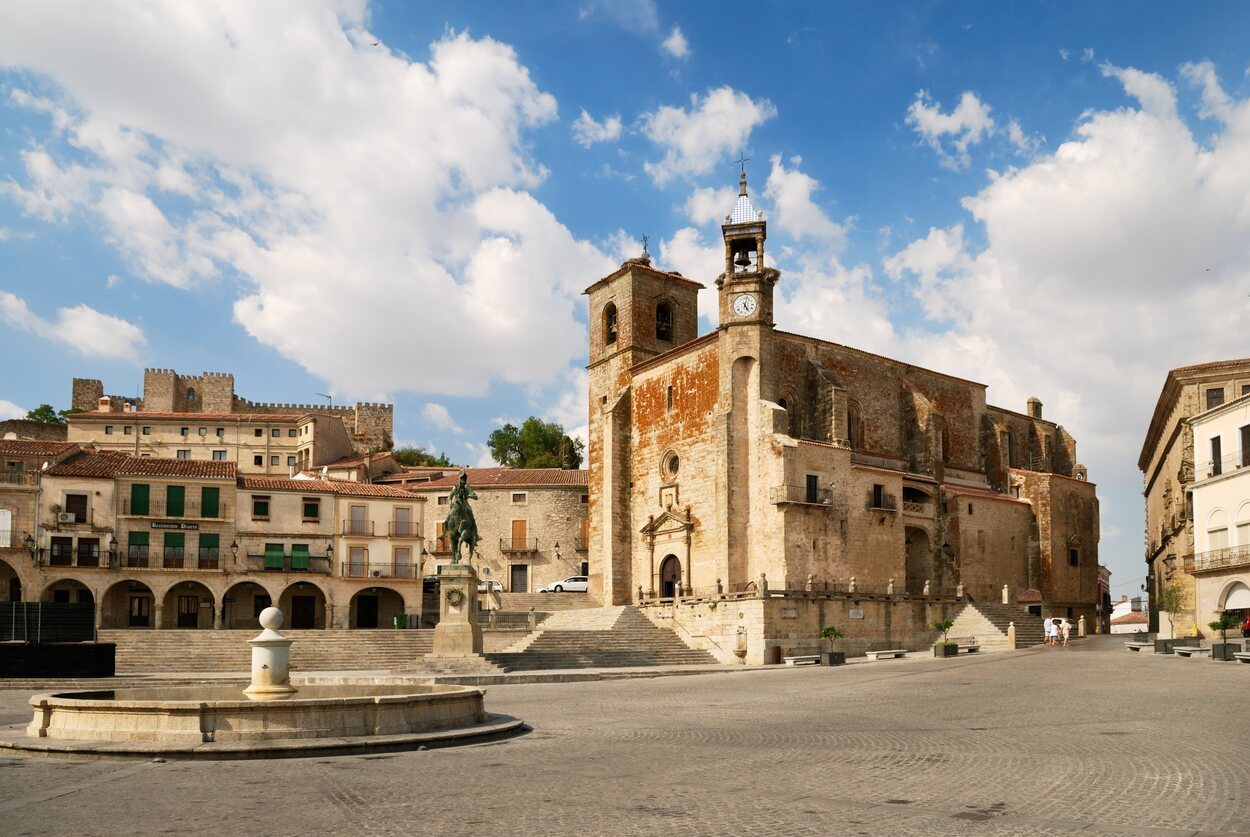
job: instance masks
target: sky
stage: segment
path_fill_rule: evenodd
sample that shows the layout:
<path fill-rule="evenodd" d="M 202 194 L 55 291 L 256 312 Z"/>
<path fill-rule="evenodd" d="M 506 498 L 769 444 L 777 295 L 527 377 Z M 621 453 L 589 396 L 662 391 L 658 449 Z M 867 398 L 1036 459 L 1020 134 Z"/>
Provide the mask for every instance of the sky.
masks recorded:
<path fill-rule="evenodd" d="M 19 416 L 41 403 L 68 407 L 71 377 L 102 378 L 108 393 L 139 395 L 144 367 L 233 372 L 242 397 L 284 403 L 394 401 L 396 443 L 422 445 L 466 464 L 487 464 L 486 436 L 502 423 L 535 415 L 586 431 L 586 287 L 638 252 L 644 234 L 657 265 L 702 281 L 702 329 L 715 327 L 712 281 L 720 269 L 719 221 L 732 206 L 742 154 L 755 203 L 769 218 L 769 259 L 779 270 L 777 325 L 988 384 L 989 403 L 1021 411 L 1031 395 L 1074 436 L 1102 502 L 1101 561 L 1113 570 L 1113 595 L 1136 592 L 1144 577 L 1139 449 L 1168 368 L 1250 354 L 1250 4 L 995 2 L 666 3 L 647 0 L 410 3 L 319 0 L 216 3 L 13 0 L 0 8 L 0 357 L 0 418 Z"/>

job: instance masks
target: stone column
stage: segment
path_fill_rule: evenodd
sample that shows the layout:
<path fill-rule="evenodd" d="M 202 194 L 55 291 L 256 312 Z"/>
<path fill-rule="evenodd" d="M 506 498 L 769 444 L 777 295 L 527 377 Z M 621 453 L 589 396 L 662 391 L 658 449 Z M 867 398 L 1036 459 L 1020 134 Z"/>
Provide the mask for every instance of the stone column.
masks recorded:
<path fill-rule="evenodd" d="M 155 630 L 159 630 L 163 628 L 163 605 L 156 602 L 154 597 L 153 602 L 153 627 Z"/>
<path fill-rule="evenodd" d="M 292 642 L 278 631 L 283 622 L 284 616 L 278 608 L 270 607 L 263 610 L 259 618 L 263 630 L 259 635 L 248 641 L 252 648 L 251 683 L 244 693 L 253 700 L 268 700 L 285 697 L 296 691 L 289 683 L 289 655 Z"/>
<path fill-rule="evenodd" d="M 481 627 L 478 622 L 477 575 L 469 563 L 448 564 L 439 571 L 440 585 L 440 620 L 435 630 L 432 653 L 436 656 L 469 656 L 481 654 L 483 648 Z"/>

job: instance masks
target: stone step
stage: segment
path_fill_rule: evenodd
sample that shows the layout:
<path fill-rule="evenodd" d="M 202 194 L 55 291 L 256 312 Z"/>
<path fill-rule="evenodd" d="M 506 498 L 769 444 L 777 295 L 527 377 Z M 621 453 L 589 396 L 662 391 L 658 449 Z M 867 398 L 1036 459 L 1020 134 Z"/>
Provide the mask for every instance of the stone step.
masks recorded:
<path fill-rule="evenodd" d="M 500 593 L 501 609 L 528 612 L 531 608 L 538 612 L 554 612 L 597 608 L 600 604 L 588 593 L 563 592 L 546 594 L 534 593 Z"/>

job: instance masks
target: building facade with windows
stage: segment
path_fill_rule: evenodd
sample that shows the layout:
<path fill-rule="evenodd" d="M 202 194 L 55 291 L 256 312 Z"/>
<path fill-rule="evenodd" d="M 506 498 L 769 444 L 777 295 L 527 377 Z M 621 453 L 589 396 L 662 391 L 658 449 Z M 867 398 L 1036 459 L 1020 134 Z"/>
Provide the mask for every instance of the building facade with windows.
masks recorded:
<path fill-rule="evenodd" d="M 774 290 L 782 275 L 764 262 L 767 222 L 753 209 L 743 175 L 736 204 L 723 225 L 725 271 L 715 280 L 720 326 L 699 336 L 697 294 L 702 285 L 654 267 L 645 253 L 587 288 L 590 328 L 589 527 L 591 583 L 608 604 L 765 590 L 857 589 L 902 597 L 960 593 L 980 601 L 998 601 L 1005 586 L 1011 599 L 1038 599 L 1049 612 L 1096 616 L 1099 514 L 1094 486 L 1076 460 L 1075 441 L 1062 427 L 1043 417 L 1041 401 L 1031 398 L 1020 412 L 990 405 L 982 384 L 834 343 L 778 330 L 773 321 Z M 752 660 L 759 644 L 808 627 L 778 623 L 789 606 L 772 615 L 766 606 L 752 626 Z M 890 609 L 896 624 L 915 609 Z"/>
<path fill-rule="evenodd" d="M 1232 635 L 1240 638 L 1240 627 L 1250 621 L 1250 397 L 1249 393 L 1198 414 L 1188 421 L 1194 441 L 1195 460 L 1195 480 L 1186 487 L 1192 496 L 1194 530 L 1194 551 L 1185 557 L 1184 572 L 1194 579 L 1194 614 L 1200 633 L 1214 639 L 1220 636 L 1208 627 L 1223 612 L 1236 617 L 1237 628 Z"/>
<path fill-rule="evenodd" d="M 176 629 L 253 628 L 259 611 L 273 603 L 287 614 L 287 626 L 298 629 L 391 627 L 400 621 L 418 624 L 421 605 L 420 572 L 423 499 L 401 489 L 344 481 L 275 478 L 239 475 L 233 462 L 137 457 L 118 452 L 88 452 L 70 444 L 45 470 L 29 470 L 28 514 L 15 502 L 8 547 L 0 551 L 5 593 L 15 600 L 95 603 L 98 628 Z M 0 508 L 7 508 L 9 494 L 0 489 Z"/>
<path fill-rule="evenodd" d="M 588 573 L 588 505 L 587 470 L 548 469 L 467 468 L 468 483 L 478 497 L 471 503 L 481 539 L 478 550 L 481 578 L 498 581 L 505 592 L 526 593 L 571 576 Z M 432 574 L 451 560 L 450 545 L 443 529 L 449 510 L 449 493 L 460 477 L 458 471 L 433 481 L 410 484 L 409 491 L 428 500 L 425 527 L 425 549 L 430 553 L 426 571 Z"/>
<path fill-rule="evenodd" d="M 1187 571 L 1185 557 L 1196 552 L 1193 500 L 1187 487 L 1206 475 L 1195 466 L 1195 461 L 1210 459 L 1210 450 L 1195 444 L 1194 430 L 1188 419 L 1250 394 L 1250 358 L 1210 362 L 1169 370 L 1149 424 L 1137 465 L 1144 478 L 1146 584 L 1150 595 L 1149 629 L 1159 631 L 1161 619 L 1169 619 L 1157 609 L 1162 589 L 1173 582 L 1180 587 L 1183 603 L 1173 626 L 1178 637 L 1203 629 L 1195 610 L 1196 594 L 1194 575 Z"/>
<path fill-rule="evenodd" d="M 64 442 L 29 440 L 0 440 L 0 546 L 0 601 L 23 601 L 23 581 L 18 571 L 28 563 L 31 551 L 35 544 L 40 496 L 40 475 L 43 467 L 57 465 L 77 452 L 78 446 Z"/>

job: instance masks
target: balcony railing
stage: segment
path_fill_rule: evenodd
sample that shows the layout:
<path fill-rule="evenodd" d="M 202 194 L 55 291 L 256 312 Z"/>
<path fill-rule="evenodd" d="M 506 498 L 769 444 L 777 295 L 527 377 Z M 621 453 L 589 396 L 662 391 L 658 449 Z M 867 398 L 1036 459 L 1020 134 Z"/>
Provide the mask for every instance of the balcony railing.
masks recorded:
<path fill-rule="evenodd" d="M 350 562 L 341 562 L 341 576 L 348 578 L 375 579 L 381 578 L 414 579 L 418 577 L 419 567 L 412 562 L 376 563 Z"/>
<path fill-rule="evenodd" d="M 449 539 L 445 536 L 427 542 L 426 548 L 428 553 L 433 554 L 449 554 L 451 550 Z"/>
<path fill-rule="evenodd" d="M 769 493 L 771 503 L 776 504 L 792 503 L 797 504 L 829 506 L 832 500 L 831 489 L 818 487 L 810 489 L 805 485 L 790 485 L 771 486 Z"/>
<path fill-rule="evenodd" d="M 354 536 L 373 536 L 374 532 L 374 521 L 370 520 L 349 519 L 343 521 L 343 535 Z"/>
<path fill-rule="evenodd" d="M 33 486 L 37 484 L 39 472 L 32 470 L 5 470 L 0 472 L 0 484 L 11 485 L 24 485 Z"/>
<path fill-rule="evenodd" d="M 1197 463 L 1198 478 L 1217 476 L 1250 466 L 1250 449 L 1223 455 L 1219 460 L 1206 459 Z"/>
<path fill-rule="evenodd" d="M 904 500 L 902 503 L 903 513 L 928 517 L 932 517 L 932 505 L 928 503 L 913 502 Z"/>
<path fill-rule="evenodd" d="M 40 549 L 38 553 L 41 561 L 46 560 L 47 566 L 70 567 L 92 567 L 107 566 L 107 554 L 102 552 L 99 548 L 60 548 L 54 547 L 49 549 Z"/>
<path fill-rule="evenodd" d="M 419 537 L 419 531 L 416 523 L 412 521 L 390 521 L 388 525 L 388 536 L 391 538 L 415 538 Z"/>
<path fill-rule="evenodd" d="M 578 537 L 574 537 L 574 547 L 576 551 L 588 551 L 589 539 Z"/>
<path fill-rule="evenodd" d="M 1225 548 L 1194 554 L 1192 564 L 1192 572 L 1198 573 L 1246 566 L 1250 566 L 1250 543 L 1237 546 Z M 1186 560 L 1187 566 L 1190 561 Z"/>
<path fill-rule="evenodd" d="M 509 538 L 500 538 L 500 547 L 501 551 L 507 553 L 534 552 L 538 551 L 538 544 L 536 538 Z"/>
<path fill-rule="evenodd" d="M 331 575 L 331 563 L 329 558 L 310 556 L 306 559 L 302 557 L 296 558 L 290 555 L 277 556 L 273 555 L 269 556 L 263 554 L 250 554 L 246 556 L 247 570 L 252 571 L 309 573 Z"/>
<path fill-rule="evenodd" d="M 892 495 L 887 495 L 877 498 L 870 498 L 868 502 L 868 511 L 882 511 L 897 512 L 897 503 L 896 498 Z"/>
<path fill-rule="evenodd" d="M 92 520 L 91 509 L 89 508 L 84 512 L 51 512 L 47 517 L 44 527 L 50 530 L 55 530 L 73 526 L 91 525 Z"/>
<path fill-rule="evenodd" d="M 227 517 L 227 506 L 226 502 L 220 502 L 214 507 L 210 505 L 205 514 L 200 502 L 189 500 L 183 503 L 180 512 L 176 504 L 172 510 L 168 508 L 166 503 L 161 500 L 151 500 L 146 505 L 146 510 L 141 503 L 136 510 L 128 497 L 122 500 L 121 515 L 126 516 L 165 518 L 220 519 Z"/>

